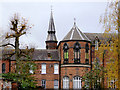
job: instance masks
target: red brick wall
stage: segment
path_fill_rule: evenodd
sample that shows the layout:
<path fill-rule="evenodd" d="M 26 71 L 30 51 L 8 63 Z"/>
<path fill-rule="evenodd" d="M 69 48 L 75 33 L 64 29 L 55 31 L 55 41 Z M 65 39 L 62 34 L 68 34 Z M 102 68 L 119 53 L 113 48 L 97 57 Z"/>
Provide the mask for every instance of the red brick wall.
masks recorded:
<path fill-rule="evenodd" d="M 74 44 L 77 42 L 75 41 L 70 41 L 65 43 L 69 44 L 68 45 L 69 47 L 68 54 L 69 52 L 69 61 L 68 59 L 69 63 L 74 63 L 74 48 L 73 50 Z M 85 63 L 85 46 L 86 42 L 83 42 L 79 41 L 79 42 L 81 46 L 80 52 L 81 54 L 81 60 L 80 58 L 81 63 Z M 58 49 L 59 49 L 61 56 L 60 54 L 61 58 L 61 63 L 62 65 L 64 60 L 63 55 L 63 46 L 65 42 L 61 42 L 61 43 Z M 90 54 L 90 49 L 89 51 L 89 63 L 91 63 L 90 60 L 91 62 Z M 88 43 L 89 46 L 89 50 L 90 48 L 90 43 Z"/>
<path fill-rule="evenodd" d="M 57 42 L 46 42 L 46 49 L 52 49 L 56 49 L 57 45 Z M 47 48 L 47 47 L 48 47 L 49 48 Z"/>
<path fill-rule="evenodd" d="M 61 70 L 61 88 L 63 88 L 63 80 L 64 76 L 68 76 L 70 81 L 69 84 L 69 88 L 73 88 L 73 80 L 74 76 L 80 76 L 82 78 L 83 75 L 84 77 L 84 74 L 90 70 L 90 68 L 82 67 L 62 67 Z M 84 84 L 84 82 L 82 82 L 82 87 Z"/>
<path fill-rule="evenodd" d="M 9 71 L 9 60 L 0 60 L 0 73 L 2 73 L 2 64 L 5 63 L 5 73 L 8 73 Z M 1 89 L 3 85 L 3 81 L 1 77 L 3 76 L 0 76 L 0 90 L 1 90 Z"/>
<path fill-rule="evenodd" d="M 64 67 L 61 67 L 61 88 L 63 88 L 63 78 L 64 76 L 68 76 L 70 81 L 69 84 L 69 88 L 73 88 L 73 77 L 76 76 L 80 76 L 82 78 L 86 72 L 90 71 L 91 67 L 90 63 L 91 65 L 91 51 L 90 50 L 91 46 L 90 42 L 88 42 L 89 48 L 89 65 L 85 66 L 84 65 L 86 65 L 85 62 L 85 48 L 86 42 L 81 41 L 77 41 L 80 43 L 81 47 L 80 51 L 81 57 L 80 61 L 81 61 L 82 64 L 71 64 L 74 63 L 74 48 L 73 50 L 74 44 L 77 42 L 75 41 L 69 41 L 67 42 L 65 43 L 67 43 L 69 48 L 68 52 L 69 56 L 69 61 L 68 59 L 69 64 L 63 64 L 64 59 L 63 56 L 63 46 L 65 42 L 62 42 L 60 44 L 58 48 L 58 49 L 60 52 L 61 62 L 61 66 L 62 66 Z M 84 66 L 76 66 L 78 67 L 74 66 L 64 66 L 62 65 L 82 65 Z M 84 82 L 82 82 L 82 87 L 84 84 Z M 94 54 L 93 55 L 94 57 Z"/>
<path fill-rule="evenodd" d="M 36 70 L 34 75 L 32 75 L 36 78 L 37 82 L 37 85 L 40 86 L 41 86 L 41 82 L 43 82 L 40 80 L 45 79 L 46 81 L 46 88 L 54 88 L 54 81 L 56 78 L 59 82 L 59 74 L 54 74 L 54 64 L 58 64 L 59 66 L 59 61 L 47 61 L 43 60 L 45 61 L 35 61 L 35 62 L 37 66 L 37 70 Z M 42 66 L 41 68 L 42 63 L 46 63 L 46 74 L 41 74 L 41 72 Z M 13 61 L 12 60 L 11 65 L 14 65 L 15 61 Z M 11 67 L 14 68 L 14 67 L 15 66 Z M 12 68 L 11 70 L 13 70 Z"/>
<path fill-rule="evenodd" d="M 5 63 L 5 73 L 8 73 L 9 71 L 9 60 L 2 60 L 2 63 Z"/>

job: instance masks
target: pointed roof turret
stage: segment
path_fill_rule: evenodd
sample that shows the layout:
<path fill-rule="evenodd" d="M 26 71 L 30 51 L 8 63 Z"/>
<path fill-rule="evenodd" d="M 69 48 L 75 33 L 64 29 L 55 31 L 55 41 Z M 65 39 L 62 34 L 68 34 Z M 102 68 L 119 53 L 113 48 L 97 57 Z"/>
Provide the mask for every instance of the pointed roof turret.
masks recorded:
<path fill-rule="evenodd" d="M 57 39 L 55 33 L 55 27 L 54 22 L 52 8 L 51 10 L 51 14 L 49 23 L 48 34 L 46 42 L 47 41 L 57 41 Z"/>
<path fill-rule="evenodd" d="M 69 32 L 64 38 L 63 41 L 66 40 L 83 40 L 90 41 L 90 39 L 83 33 L 81 31 L 76 25 L 76 19 L 74 19 L 74 24 L 72 28 Z"/>

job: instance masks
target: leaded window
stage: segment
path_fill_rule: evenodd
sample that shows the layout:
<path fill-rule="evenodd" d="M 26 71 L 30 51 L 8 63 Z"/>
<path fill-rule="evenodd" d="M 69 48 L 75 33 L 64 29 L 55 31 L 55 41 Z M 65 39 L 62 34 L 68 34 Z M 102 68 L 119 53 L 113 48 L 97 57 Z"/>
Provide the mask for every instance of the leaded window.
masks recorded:
<path fill-rule="evenodd" d="M 63 89 L 69 89 L 69 77 L 65 76 L 63 79 Z"/>
<path fill-rule="evenodd" d="M 77 41 L 74 46 L 74 63 L 80 63 L 80 48 L 81 48 L 79 43 Z"/>
<path fill-rule="evenodd" d="M 89 47 L 88 43 L 86 43 L 85 48 L 85 63 L 88 64 L 89 64 Z"/>
<path fill-rule="evenodd" d="M 69 49 L 67 43 L 65 43 L 63 47 L 63 51 L 64 55 L 63 53 L 64 59 L 64 63 L 68 63 L 68 57 L 69 59 L 68 50 Z"/>
<path fill-rule="evenodd" d="M 81 79 L 79 76 L 75 76 L 73 79 L 73 89 L 81 89 L 82 88 L 82 84 Z"/>

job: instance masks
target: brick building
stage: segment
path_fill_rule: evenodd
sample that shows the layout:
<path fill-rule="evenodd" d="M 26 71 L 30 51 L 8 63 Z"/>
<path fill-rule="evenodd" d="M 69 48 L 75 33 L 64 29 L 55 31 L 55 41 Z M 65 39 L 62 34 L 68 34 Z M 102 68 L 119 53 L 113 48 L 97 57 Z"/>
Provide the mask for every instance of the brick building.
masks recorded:
<path fill-rule="evenodd" d="M 35 72 L 31 71 L 30 72 L 34 74 L 34 76 L 38 78 L 37 80 L 38 86 L 42 86 L 45 88 L 57 88 L 70 89 L 68 88 L 81 89 L 84 84 L 84 82 L 82 82 L 82 75 L 83 77 L 85 73 L 91 70 L 92 66 L 92 62 L 95 58 L 95 49 L 99 48 L 98 47 L 98 43 L 99 39 L 103 39 L 101 32 L 100 34 L 92 33 L 82 33 L 82 32 L 77 26 L 75 21 L 73 25 L 73 26 L 66 36 L 65 36 L 63 40 L 62 40 L 58 43 L 55 33 L 56 33 L 53 16 L 52 11 L 51 14 L 49 24 L 48 33 L 46 41 L 46 49 L 35 49 L 35 50 L 32 54 L 32 58 L 37 65 L 37 69 Z M 2 73 L 6 73 L 10 71 L 12 66 L 15 64 L 15 60 L 14 56 L 9 60 L 5 60 L 5 62 L 2 58 L 2 66 L 0 63 L 0 65 L 2 68 Z M 3 82 L 1 84 L 5 89 L 7 86 L 11 88 L 13 83 L 9 82 L 5 84 L 5 82 Z M 99 38 L 96 38 L 97 37 Z"/>

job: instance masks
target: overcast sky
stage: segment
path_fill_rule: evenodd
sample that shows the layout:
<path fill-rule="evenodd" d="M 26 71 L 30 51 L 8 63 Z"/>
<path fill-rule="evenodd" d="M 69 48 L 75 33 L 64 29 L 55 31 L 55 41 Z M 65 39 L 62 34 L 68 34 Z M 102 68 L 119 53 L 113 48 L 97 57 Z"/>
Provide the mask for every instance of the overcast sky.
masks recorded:
<path fill-rule="evenodd" d="M 2 12 L 2 14 L 0 16 L 2 23 L 0 23 L 0 28 L 5 32 L 9 30 L 9 22 L 10 18 L 15 14 L 13 13 L 18 13 L 23 17 L 24 17 L 29 20 L 30 25 L 31 24 L 34 24 L 34 26 L 27 35 L 21 37 L 20 40 L 21 43 L 26 46 L 27 45 L 34 45 L 38 48 L 44 49 L 45 47 L 45 41 L 47 36 L 47 32 L 49 23 L 51 8 L 51 4 L 53 7 L 53 14 L 56 31 L 57 40 L 59 41 L 63 39 L 68 32 L 69 32 L 73 25 L 74 19 L 75 17 L 76 19 L 76 23 L 82 32 L 95 33 L 100 33 L 104 31 L 99 22 L 99 19 L 102 14 L 104 14 L 105 9 L 107 4 L 107 2 L 99 1 L 95 2 L 94 0 L 90 2 L 87 1 L 89 0 L 82 1 L 74 0 L 76 1 L 70 0 L 63 1 L 57 0 L 58 1 L 52 0 L 53 1 L 47 0 L 43 1 L 41 0 L 41 2 L 39 1 L 29 0 L 29 2 L 27 1 L 21 0 L 23 1 L 15 0 L 17 1 L 11 0 L 9 2 L 5 0 L 0 3 L 0 12 Z M 18 1 L 20 2 L 15 2 Z"/>

